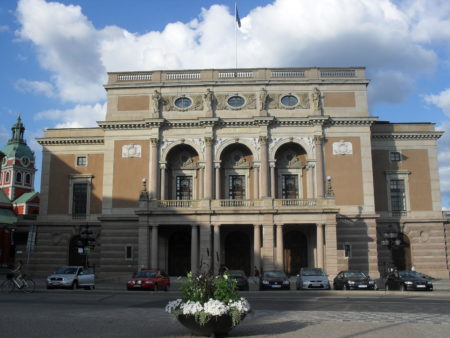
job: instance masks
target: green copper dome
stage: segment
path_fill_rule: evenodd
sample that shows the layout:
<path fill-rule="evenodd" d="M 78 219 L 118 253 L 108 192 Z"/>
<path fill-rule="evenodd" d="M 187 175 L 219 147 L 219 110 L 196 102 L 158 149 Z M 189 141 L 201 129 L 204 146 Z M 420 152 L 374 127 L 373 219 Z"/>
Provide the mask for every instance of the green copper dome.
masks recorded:
<path fill-rule="evenodd" d="M 35 158 L 34 154 L 28 146 L 23 138 L 25 128 L 23 124 L 19 115 L 15 124 L 11 128 L 12 132 L 12 136 L 7 145 L 1 150 L 5 155 L 6 158 L 19 158 L 26 157 L 33 162 Z"/>

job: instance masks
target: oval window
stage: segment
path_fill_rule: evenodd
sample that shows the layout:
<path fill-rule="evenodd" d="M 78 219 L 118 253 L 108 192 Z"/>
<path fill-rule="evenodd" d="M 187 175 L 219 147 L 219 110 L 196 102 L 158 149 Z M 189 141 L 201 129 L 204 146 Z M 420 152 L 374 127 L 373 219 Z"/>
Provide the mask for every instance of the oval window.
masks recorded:
<path fill-rule="evenodd" d="M 238 108 L 243 106 L 245 102 L 244 98 L 240 96 L 232 96 L 227 100 L 228 104 L 232 107 Z"/>
<path fill-rule="evenodd" d="M 186 108 L 190 107 L 192 103 L 191 99 L 190 99 L 187 97 L 180 97 L 175 100 L 175 105 L 179 108 L 185 109 Z"/>
<path fill-rule="evenodd" d="M 296 105 L 297 105 L 298 101 L 297 97 L 296 97 L 292 95 L 286 95 L 281 98 L 281 103 L 285 106 L 292 107 Z"/>

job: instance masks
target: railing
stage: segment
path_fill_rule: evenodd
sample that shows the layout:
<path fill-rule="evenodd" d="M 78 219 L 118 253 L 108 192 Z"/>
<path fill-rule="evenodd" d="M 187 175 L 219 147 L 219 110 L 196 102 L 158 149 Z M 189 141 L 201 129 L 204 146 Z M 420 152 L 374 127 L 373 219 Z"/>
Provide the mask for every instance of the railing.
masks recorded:
<path fill-rule="evenodd" d="M 160 200 L 158 203 L 158 207 L 161 208 L 190 208 L 198 201 L 190 200 Z"/>
<path fill-rule="evenodd" d="M 446 218 L 450 218 L 450 210 L 443 210 L 442 213 L 443 217 Z"/>
<path fill-rule="evenodd" d="M 313 207 L 317 206 L 317 200 L 315 199 L 275 199 L 274 202 L 274 207 Z"/>
<path fill-rule="evenodd" d="M 303 71 L 272 71 L 271 73 L 271 77 L 276 78 L 294 78 L 305 77 L 305 72 Z"/>
<path fill-rule="evenodd" d="M 254 204 L 254 200 L 236 200 L 226 199 L 224 200 L 219 200 L 220 206 L 221 207 L 253 207 L 255 203 Z"/>
<path fill-rule="evenodd" d="M 320 76 L 329 78 L 334 77 L 340 78 L 345 77 L 355 77 L 356 75 L 356 74 L 355 70 L 337 70 L 327 71 L 323 70 L 321 71 L 320 72 Z"/>
<path fill-rule="evenodd" d="M 148 73 L 144 74 L 118 74 L 117 77 L 117 81 L 151 81 L 152 79 L 152 75 L 151 73 Z"/>
<path fill-rule="evenodd" d="M 171 80 L 179 80 L 190 79 L 188 80 L 196 79 L 200 79 L 200 73 L 198 72 L 194 73 L 169 73 L 166 75 L 166 79 Z"/>
<path fill-rule="evenodd" d="M 253 72 L 219 72 L 219 78 L 252 78 L 253 76 Z"/>

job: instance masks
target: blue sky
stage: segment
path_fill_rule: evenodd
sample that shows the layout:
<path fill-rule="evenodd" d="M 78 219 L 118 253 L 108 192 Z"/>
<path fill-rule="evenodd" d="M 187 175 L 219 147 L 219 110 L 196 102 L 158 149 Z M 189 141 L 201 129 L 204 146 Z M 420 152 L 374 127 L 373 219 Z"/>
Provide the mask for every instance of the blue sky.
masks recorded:
<path fill-rule="evenodd" d="M 106 72 L 163 69 L 216 68 L 235 67 L 234 42 L 235 36 L 234 1 L 182 0 L 151 1 L 147 0 L 62 0 L 56 1 L 34 0 L 0 1 L 0 117 L 0 144 L 4 144 L 10 136 L 10 128 L 20 112 L 27 129 L 26 136 L 29 144 L 36 153 L 40 170 L 41 148 L 33 139 L 40 136 L 44 128 L 96 126 L 95 122 L 103 120 L 105 111 L 105 93 L 102 86 L 106 81 Z M 240 0 L 238 6 L 242 26 L 238 32 L 238 67 L 327 67 L 365 66 L 371 83 L 369 87 L 369 107 L 372 115 L 391 122 L 434 122 L 440 130 L 450 131 L 450 0 L 259 0 Z M 450 209 L 450 133 L 446 133 L 439 142 L 439 157 L 443 206 Z"/>

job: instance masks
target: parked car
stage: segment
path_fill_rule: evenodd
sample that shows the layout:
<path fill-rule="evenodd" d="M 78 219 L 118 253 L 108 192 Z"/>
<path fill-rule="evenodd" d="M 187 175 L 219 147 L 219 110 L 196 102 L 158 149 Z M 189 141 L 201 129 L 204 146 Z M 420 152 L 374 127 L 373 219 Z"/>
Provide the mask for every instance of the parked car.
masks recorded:
<path fill-rule="evenodd" d="M 328 275 L 320 268 L 302 268 L 297 276 L 296 285 L 296 290 L 305 289 L 330 289 L 330 284 L 328 279 Z"/>
<path fill-rule="evenodd" d="M 424 275 L 418 272 L 414 271 L 394 271 L 396 272 L 389 273 L 385 281 L 385 290 L 399 290 L 403 291 L 412 290 L 420 290 L 433 291 L 433 283 L 429 279 L 424 277 Z"/>
<path fill-rule="evenodd" d="M 349 290 L 353 289 L 362 290 L 375 290 L 375 281 L 370 279 L 371 278 L 361 271 L 342 271 L 333 279 L 333 285 L 335 290 Z"/>
<path fill-rule="evenodd" d="M 47 277 L 47 289 L 58 288 L 68 288 L 75 289 L 81 287 L 88 289 L 95 288 L 95 274 L 93 268 L 85 268 L 81 266 L 63 266 L 58 268 L 55 272 Z"/>
<path fill-rule="evenodd" d="M 226 273 L 229 277 L 230 278 L 235 280 L 237 284 L 236 285 L 237 290 L 246 291 L 250 290 L 249 289 L 249 284 L 248 279 L 243 270 L 228 270 Z"/>
<path fill-rule="evenodd" d="M 141 270 L 141 271 L 133 273 L 132 277 L 127 283 L 127 290 L 152 290 L 156 291 L 161 290 L 168 291 L 170 286 L 170 279 L 168 275 L 164 271 L 160 270 Z"/>
<path fill-rule="evenodd" d="M 276 289 L 282 289 L 289 290 L 290 288 L 290 283 L 287 275 L 282 271 L 267 271 L 262 274 L 262 275 L 260 279 L 259 290 Z"/>

